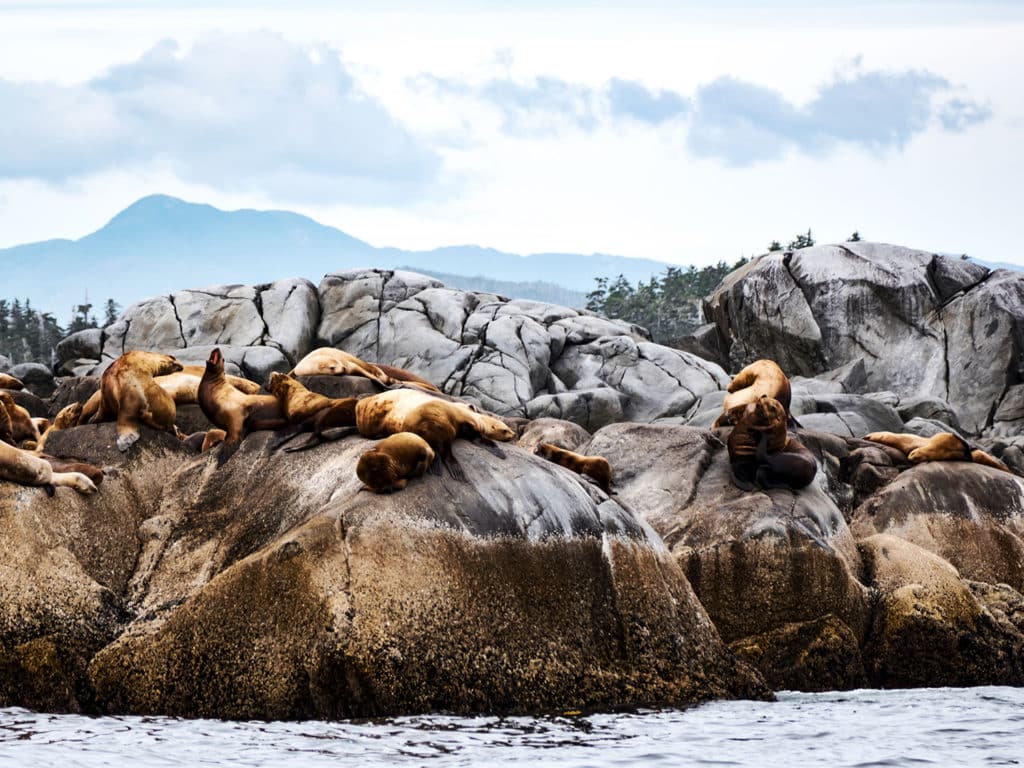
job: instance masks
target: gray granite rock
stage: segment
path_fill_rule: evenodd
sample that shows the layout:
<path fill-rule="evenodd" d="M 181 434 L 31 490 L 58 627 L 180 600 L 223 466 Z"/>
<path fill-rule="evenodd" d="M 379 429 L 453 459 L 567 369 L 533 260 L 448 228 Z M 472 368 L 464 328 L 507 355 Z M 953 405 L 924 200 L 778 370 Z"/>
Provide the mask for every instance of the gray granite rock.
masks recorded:
<path fill-rule="evenodd" d="M 50 369 L 44 365 L 37 363 L 21 363 L 10 368 L 6 373 L 22 381 L 26 389 L 41 398 L 47 398 L 52 394 L 56 387 L 54 376 Z"/>

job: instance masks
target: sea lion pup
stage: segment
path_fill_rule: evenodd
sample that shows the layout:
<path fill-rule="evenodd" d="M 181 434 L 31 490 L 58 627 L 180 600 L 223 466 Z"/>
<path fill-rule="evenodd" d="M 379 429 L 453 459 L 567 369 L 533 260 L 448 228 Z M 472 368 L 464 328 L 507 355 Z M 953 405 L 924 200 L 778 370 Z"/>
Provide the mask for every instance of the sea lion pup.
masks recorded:
<path fill-rule="evenodd" d="M 411 432 L 420 436 L 427 442 L 456 479 L 465 479 L 451 451 L 452 444 L 456 438 L 477 439 L 502 459 L 505 455 L 492 441 L 508 442 L 515 439 L 516 432 L 496 418 L 473 411 L 466 404 L 447 401 L 415 389 L 398 389 L 360 399 L 356 405 L 356 427 L 362 436 L 372 438 L 384 437 L 402 432 Z"/>
<path fill-rule="evenodd" d="M 984 465 L 1013 474 L 1012 470 L 1004 463 L 980 449 L 972 449 L 966 440 L 950 432 L 941 432 L 929 438 L 907 433 L 875 432 L 864 436 L 865 440 L 895 448 L 903 453 L 911 463 L 919 463 L 931 461 L 966 461 Z"/>
<path fill-rule="evenodd" d="M 97 490 L 95 484 L 87 475 L 77 471 L 55 471 L 49 460 L 4 443 L 0 443 L 0 479 L 9 480 L 23 485 L 42 486 L 50 496 L 54 495 L 54 486 L 70 486 L 80 493 L 85 494 L 93 493 Z"/>
<path fill-rule="evenodd" d="M 713 428 L 728 426 L 734 423 L 732 419 L 741 412 L 730 413 L 735 409 L 756 401 L 763 395 L 777 400 L 785 410 L 788 421 L 793 419 L 790 413 L 791 397 L 791 384 L 781 368 L 773 360 L 761 359 L 743 368 L 730 382 L 723 404 L 723 411 L 713 424 Z"/>
<path fill-rule="evenodd" d="M 38 442 L 40 435 L 36 425 L 27 409 L 16 404 L 9 392 L 0 390 L 0 405 L 7 411 L 10 421 L 13 444 L 18 445 L 25 441 Z"/>
<path fill-rule="evenodd" d="M 786 412 L 782 404 L 773 398 L 763 395 L 755 401 L 731 410 L 735 424 L 727 440 L 731 471 L 735 485 L 744 490 L 754 490 L 759 486 L 763 488 L 785 487 L 799 489 L 810 485 L 817 472 L 817 463 L 808 449 L 788 434 Z"/>
<path fill-rule="evenodd" d="M 90 421 L 99 422 L 116 417 L 118 437 L 115 444 L 120 451 L 127 451 L 139 438 L 139 425 L 144 424 L 158 430 L 178 435 L 175 424 L 176 410 L 174 401 L 153 378 L 181 370 L 182 365 L 171 355 L 135 350 L 123 354 L 112 363 L 102 375 L 100 386 L 101 398 L 100 407 Z"/>
<path fill-rule="evenodd" d="M 434 462 L 435 452 L 421 436 L 408 432 L 401 432 L 386 437 L 361 455 L 357 463 L 356 474 L 366 487 L 379 494 L 392 492 L 404 489 L 410 480 L 422 476 Z"/>
<path fill-rule="evenodd" d="M 224 371 L 224 358 L 218 347 L 210 353 L 198 392 L 198 403 L 209 421 L 226 432 L 218 459 L 218 466 L 223 465 L 237 449 L 244 435 L 252 431 L 278 429 L 288 425 L 277 398 L 272 395 L 247 394 L 240 391 L 229 382 Z"/>
<path fill-rule="evenodd" d="M 23 382 L 16 378 L 5 373 L 0 373 L 0 389 L 17 390 L 22 390 L 24 386 Z"/>
<path fill-rule="evenodd" d="M 535 448 L 534 453 L 570 470 L 593 479 L 607 494 L 612 494 L 611 487 L 612 471 L 609 462 L 601 456 L 585 456 L 559 447 L 550 443 L 541 443 Z"/>

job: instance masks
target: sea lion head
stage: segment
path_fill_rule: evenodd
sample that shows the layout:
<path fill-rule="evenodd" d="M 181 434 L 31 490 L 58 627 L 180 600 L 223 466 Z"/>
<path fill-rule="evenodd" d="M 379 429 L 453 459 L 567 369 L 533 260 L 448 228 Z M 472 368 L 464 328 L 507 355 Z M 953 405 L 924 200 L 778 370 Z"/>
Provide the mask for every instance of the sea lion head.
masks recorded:
<path fill-rule="evenodd" d="M 287 396 L 292 384 L 295 380 L 291 375 L 278 372 L 272 372 L 269 381 L 269 387 L 270 391 L 275 397 L 282 398 Z"/>
<path fill-rule="evenodd" d="M 219 373 L 223 373 L 224 369 L 224 358 L 219 348 L 214 348 L 211 352 L 206 364 L 206 368 L 207 372 Z"/>
<path fill-rule="evenodd" d="M 81 418 L 83 407 L 82 403 L 76 401 L 66 406 L 58 412 L 54 418 L 53 425 L 55 429 L 64 429 L 77 426 Z"/>
<path fill-rule="evenodd" d="M 785 407 L 777 400 L 766 395 L 762 395 L 755 401 L 747 405 L 744 414 L 749 428 L 757 430 L 768 430 L 777 428 L 780 424 L 785 425 L 787 419 Z"/>
<path fill-rule="evenodd" d="M 392 458 L 387 452 L 373 448 L 362 454 L 357 462 L 356 473 L 360 481 L 369 488 L 374 491 L 390 488 L 399 481 L 398 469 Z"/>

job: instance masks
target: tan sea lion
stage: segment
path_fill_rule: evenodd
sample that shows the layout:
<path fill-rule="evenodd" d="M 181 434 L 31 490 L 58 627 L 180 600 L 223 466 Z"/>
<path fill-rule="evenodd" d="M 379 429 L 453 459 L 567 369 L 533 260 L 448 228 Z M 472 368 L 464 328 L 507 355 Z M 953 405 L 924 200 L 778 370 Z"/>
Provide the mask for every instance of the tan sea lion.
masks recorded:
<path fill-rule="evenodd" d="M 606 493 L 611 494 L 611 488 L 612 472 L 610 464 L 605 458 L 598 456 L 585 456 L 559 447 L 550 443 L 541 443 L 535 448 L 534 453 L 570 470 L 593 479 Z"/>
<path fill-rule="evenodd" d="M 456 438 L 477 439 L 503 459 L 505 454 L 490 441 L 508 442 L 516 438 L 516 432 L 496 418 L 474 411 L 465 404 L 445 400 L 415 389 L 398 389 L 360 399 L 356 405 L 356 422 L 359 433 L 365 437 L 378 438 L 401 432 L 411 432 L 422 437 L 442 460 L 447 462 L 450 473 L 455 477 L 460 477 L 461 473 L 451 452 L 451 446 Z"/>
<path fill-rule="evenodd" d="M 864 436 L 865 440 L 895 448 L 903 453 L 911 463 L 920 463 L 930 461 L 966 461 L 984 465 L 1013 474 L 1012 470 L 1004 463 L 980 449 L 972 449 L 966 440 L 950 432 L 941 432 L 929 438 L 907 433 L 875 432 Z"/>
<path fill-rule="evenodd" d="M 346 375 L 361 376 L 375 381 L 385 387 L 391 383 L 389 377 L 378 367 L 344 351 L 329 347 L 322 347 L 312 351 L 302 358 L 289 373 L 295 376 L 326 375 Z"/>
<path fill-rule="evenodd" d="M 36 450 L 40 452 L 45 451 L 45 445 L 50 435 L 58 431 L 70 428 L 78 425 L 80 421 L 82 412 L 82 404 L 77 401 L 66 406 L 57 413 L 48 429 L 41 434 L 37 446 Z"/>
<path fill-rule="evenodd" d="M 224 371 L 224 358 L 218 347 L 210 353 L 198 392 L 198 401 L 201 409 L 211 423 L 226 432 L 219 457 L 218 466 L 227 461 L 237 448 L 246 433 L 257 430 L 278 429 L 288 425 L 283 415 L 280 403 L 274 395 L 245 394 L 229 383 Z"/>
<path fill-rule="evenodd" d="M 205 366 L 186 365 L 182 371 L 164 376 L 160 376 L 155 379 L 175 400 L 176 405 L 191 404 L 198 404 L 198 389 L 202 376 L 205 371 Z M 258 394 L 261 390 L 260 384 L 247 379 L 229 374 L 225 374 L 226 380 L 241 392 L 248 394 Z"/>
<path fill-rule="evenodd" d="M 116 417 L 118 437 L 116 443 L 119 450 L 125 451 L 139 439 L 139 425 L 144 424 L 155 429 L 178 435 L 175 424 L 176 410 L 174 400 L 154 381 L 155 377 L 179 371 L 182 366 L 173 356 L 137 350 L 133 350 L 123 354 L 112 363 L 102 375 L 100 387 L 101 397 L 99 408 L 91 420 L 98 423 Z"/>
<path fill-rule="evenodd" d="M 24 385 L 22 381 L 5 373 L 0 373 L 0 389 L 16 390 L 20 390 L 24 389 Z"/>
<path fill-rule="evenodd" d="M 303 432 L 314 432 L 313 438 L 302 447 L 307 448 L 320 442 L 323 431 L 339 427 L 351 427 L 356 425 L 355 408 L 357 399 L 353 397 L 345 398 L 331 398 L 311 391 L 291 375 L 272 372 L 269 383 L 271 392 L 279 401 L 283 415 L 292 429 L 288 430 L 272 447 L 277 448 Z"/>
<path fill-rule="evenodd" d="M 408 432 L 401 432 L 386 437 L 361 455 L 358 461 L 356 471 L 358 477 L 369 489 L 377 493 L 388 493 L 404 489 L 410 479 L 422 476 L 432 464 L 435 458 L 434 450 L 421 436 Z"/>
<path fill-rule="evenodd" d="M 53 495 L 55 486 L 68 486 L 83 494 L 93 493 L 97 490 L 95 484 L 87 475 L 77 471 L 55 471 L 49 460 L 4 443 L 0 443 L 0 479 L 7 480 L 24 485 L 44 487 L 49 495 Z"/>
<path fill-rule="evenodd" d="M 21 406 L 16 404 L 9 392 L 0 389 L 0 405 L 7 411 L 10 421 L 13 444 L 18 445 L 25 441 L 31 441 L 38 444 L 39 432 L 28 410 Z"/>
<path fill-rule="evenodd" d="M 743 368 L 730 382 L 723 404 L 723 411 L 713 424 L 714 429 L 732 424 L 730 412 L 757 400 L 762 396 L 767 396 L 780 402 L 785 410 L 788 420 L 792 418 L 790 413 L 791 397 L 791 384 L 781 368 L 773 360 L 761 359 Z"/>
<path fill-rule="evenodd" d="M 817 463 L 808 449 L 788 434 L 786 408 L 777 400 L 762 394 L 756 401 L 731 409 L 730 413 L 734 426 L 727 440 L 731 472 L 736 485 L 745 490 L 753 490 L 758 486 L 765 488 L 786 487 L 797 489 L 805 487 L 811 483 L 817 473 Z"/>

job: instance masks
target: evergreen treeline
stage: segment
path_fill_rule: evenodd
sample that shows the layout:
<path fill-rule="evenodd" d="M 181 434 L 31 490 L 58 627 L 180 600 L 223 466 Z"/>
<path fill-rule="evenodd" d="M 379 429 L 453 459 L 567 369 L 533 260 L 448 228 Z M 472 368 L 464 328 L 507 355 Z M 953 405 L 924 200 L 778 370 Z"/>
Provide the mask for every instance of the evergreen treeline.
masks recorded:
<path fill-rule="evenodd" d="M 51 367 L 55 361 L 55 350 L 57 343 L 67 335 L 84 329 L 99 327 L 96 316 L 92 311 L 92 305 L 87 303 L 76 307 L 70 323 L 66 329 L 61 327 L 52 313 L 36 311 L 31 305 L 31 299 L 16 299 L 0 299 L 0 356 L 6 357 L 15 365 L 26 362 L 38 362 Z M 104 308 L 104 327 L 116 321 L 121 307 L 113 300 L 108 298 Z"/>
<path fill-rule="evenodd" d="M 731 266 L 723 262 L 699 269 L 693 266 L 685 268 L 667 267 L 663 275 L 652 277 L 649 282 L 640 281 L 634 288 L 621 274 L 613 282 L 606 278 L 596 278 L 597 288 L 587 295 L 587 308 L 611 318 L 624 320 L 641 326 L 649 330 L 655 342 L 669 345 L 694 331 L 701 323 L 701 300 L 712 291 L 728 273 L 746 263 L 748 259 L 742 258 Z"/>

